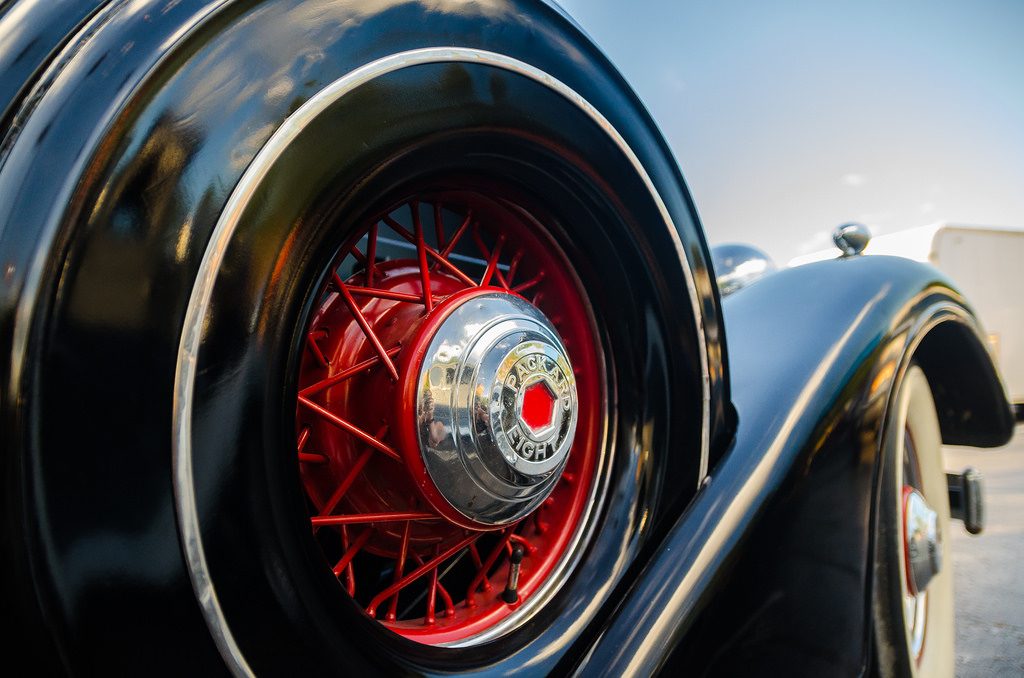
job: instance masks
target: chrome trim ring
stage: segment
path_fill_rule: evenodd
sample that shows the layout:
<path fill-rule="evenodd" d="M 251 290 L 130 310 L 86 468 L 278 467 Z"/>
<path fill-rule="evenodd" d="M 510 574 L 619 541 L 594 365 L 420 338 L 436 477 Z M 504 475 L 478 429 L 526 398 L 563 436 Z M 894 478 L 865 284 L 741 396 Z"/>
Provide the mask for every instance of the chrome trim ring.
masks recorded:
<path fill-rule="evenodd" d="M 578 107 L 600 127 L 618 147 L 647 188 L 658 209 L 682 267 L 697 332 L 702 391 L 700 468 L 697 487 L 707 474 L 709 451 L 710 403 L 710 374 L 704 324 L 690 261 L 665 202 L 634 151 L 603 114 L 569 86 L 545 72 L 521 60 L 485 50 L 454 47 L 428 47 L 388 55 L 349 72 L 314 95 L 285 120 L 256 155 L 230 195 L 202 258 L 186 312 L 176 365 L 172 428 L 173 480 L 180 535 L 194 592 L 215 643 L 231 672 L 239 676 L 254 675 L 239 648 L 225 616 L 212 581 L 202 541 L 193 473 L 191 432 L 194 388 L 205 319 L 210 307 L 215 282 L 227 250 L 245 208 L 280 155 L 317 116 L 354 89 L 386 74 L 417 65 L 454 62 L 482 64 L 512 72 L 544 85 Z M 581 528 L 567 549 L 568 556 L 549 579 L 549 584 L 503 623 L 476 638 L 487 641 L 501 634 L 514 619 L 530 614 L 549 599 L 552 587 L 580 557 L 578 546 L 585 530 Z M 581 524 L 590 525 L 589 516 Z"/>
<path fill-rule="evenodd" d="M 528 515 L 550 494 L 568 457 L 577 424 L 577 397 L 575 380 L 564 346 L 554 327 L 540 311 L 521 298 L 503 292 L 471 298 L 452 311 L 432 337 L 420 370 L 416 408 L 418 438 L 424 464 L 437 490 L 458 512 L 474 521 L 489 525 L 508 525 Z M 523 398 L 527 388 L 536 383 L 546 384 L 552 393 L 551 422 L 539 431 L 533 431 L 523 419 Z"/>

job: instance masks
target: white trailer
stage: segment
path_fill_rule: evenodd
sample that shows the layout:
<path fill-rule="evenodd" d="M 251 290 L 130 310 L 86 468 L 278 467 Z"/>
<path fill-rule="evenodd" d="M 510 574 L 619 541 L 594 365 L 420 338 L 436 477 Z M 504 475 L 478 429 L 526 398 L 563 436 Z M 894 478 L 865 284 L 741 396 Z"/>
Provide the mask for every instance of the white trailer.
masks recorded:
<path fill-rule="evenodd" d="M 947 275 L 958 287 L 975 310 L 986 332 L 990 349 L 1000 367 L 1011 401 L 1024 404 L 1024 229 L 993 228 L 950 224 L 934 224 L 873 237 L 865 250 L 864 255 L 894 255 L 929 263 Z M 790 261 L 791 266 L 836 256 L 836 250 L 814 253 Z"/>
<path fill-rule="evenodd" d="M 999 365 L 1012 401 L 1016 403 L 1024 402 L 1024 231 L 983 228 L 972 228 L 948 225 L 938 229 L 933 239 L 930 262 L 954 281 L 975 309 L 988 334 L 989 345 Z"/>

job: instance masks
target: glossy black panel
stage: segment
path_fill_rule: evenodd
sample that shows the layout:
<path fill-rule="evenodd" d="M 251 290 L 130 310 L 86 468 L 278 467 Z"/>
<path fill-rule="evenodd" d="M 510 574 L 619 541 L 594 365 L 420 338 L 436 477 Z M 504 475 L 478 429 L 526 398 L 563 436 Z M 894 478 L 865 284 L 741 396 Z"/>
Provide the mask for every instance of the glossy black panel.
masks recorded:
<path fill-rule="evenodd" d="M 0 7 L 0 136 L 6 133 L 9 118 L 18 104 L 19 97 L 25 94 L 34 83 L 34 77 L 42 70 L 80 25 L 90 18 L 103 4 L 108 4 L 110 0 L 12 0 Z"/>
<path fill-rule="evenodd" d="M 894 384 L 931 333 L 959 326 L 979 344 L 976 324 L 958 295 L 933 268 L 896 258 L 864 257 L 805 266 L 772 275 L 724 300 L 724 310 L 730 338 L 731 380 L 739 424 L 734 445 L 710 475 L 710 480 L 667 537 L 660 552 L 644 567 L 588 659 L 588 667 L 617 674 L 630 668 L 647 673 L 666 666 L 723 675 L 853 675 L 863 670 L 869 645 L 868 564 L 873 507 L 873 483 L 882 425 Z M 997 397 L 987 401 L 992 417 L 978 421 L 977 439 L 1000 445 L 1013 434 L 1008 404 Z M 979 392 L 1000 393 L 991 360 L 983 350 L 970 355 Z M 931 381 L 942 378 L 922 363 Z"/>

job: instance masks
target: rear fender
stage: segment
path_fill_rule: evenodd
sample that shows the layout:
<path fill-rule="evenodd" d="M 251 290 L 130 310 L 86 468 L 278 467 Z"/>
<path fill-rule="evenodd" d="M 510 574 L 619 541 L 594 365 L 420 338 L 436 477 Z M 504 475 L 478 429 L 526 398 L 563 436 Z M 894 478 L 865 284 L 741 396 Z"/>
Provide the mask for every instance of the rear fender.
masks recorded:
<path fill-rule="evenodd" d="M 913 360 L 922 366 L 936 397 L 944 443 L 998 446 L 1011 438 L 1014 422 L 997 370 L 985 348 L 977 321 L 959 293 L 934 268 L 894 257 L 857 257 L 803 266 L 774 274 L 724 299 L 723 308 L 729 340 L 731 390 L 739 423 L 731 448 L 713 469 L 706 485 L 669 533 L 661 549 L 636 579 L 607 626 L 590 660 L 614 673 L 631 670 L 647 672 L 669 665 L 721 673 L 793 673 L 844 675 L 862 672 L 870 645 L 870 559 L 875 480 L 887 411 L 896 385 Z"/>

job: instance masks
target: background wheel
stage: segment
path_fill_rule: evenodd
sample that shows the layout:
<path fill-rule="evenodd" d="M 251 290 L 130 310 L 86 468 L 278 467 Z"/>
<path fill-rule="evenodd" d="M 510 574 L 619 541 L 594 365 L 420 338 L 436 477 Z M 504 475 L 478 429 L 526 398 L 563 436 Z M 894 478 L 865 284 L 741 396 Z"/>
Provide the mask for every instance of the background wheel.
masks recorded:
<path fill-rule="evenodd" d="M 913 364 L 902 380 L 887 431 L 880 484 L 874 591 L 875 632 L 879 670 L 882 676 L 952 676 L 955 662 L 954 643 L 955 638 L 952 563 L 948 550 L 949 508 L 939 426 L 930 387 L 922 370 Z M 923 534 L 932 528 L 935 535 Z"/>
<path fill-rule="evenodd" d="M 21 574 L 4 583 L 40 610 L 67 666 L 123 674 L 143 660 L 177 672 L 227 663 L 235 672 L 333 674 L 341 667 L 389 671 L 557 669 L 601 612 L 620 581 L 697 489 L 727 402 L 716 291 L 707 270 L 707 250 L 675 163 L 645 111 L 608 63 L 564 17 L 544 3 L 403 3 L 397 6 L 270 0 L 120 10 L 87 34 L 24 119 L 0 173 L 3 249 L 19 291 L 8 392 L 27 395 L 4 401 L 12 515 Z M 564 482 L 512 520 L 454 515 L 383 520 L 378 514 L 445 512 L 443 502 L 410 474 L 415 456 L 417 400 L 401 397 L 411 380 L 396 379 L 341 293 L 346 288 L 399 373 L 423 363 L 400 346 L 428 346 L 430 314 L 488 277 L 481 293 L 516 299 L 553 327 L 577 375 L 578 422 Z M 335 508 L 365 522 L 314 525 L 367 449 L 392 450 L 405 464 L 360 475 Z M 518 603 L 496 601 L 510 577 L 504 537 L 523 546 Z M 481 565 L 471 574 L 456 570 L 475 560 L 461 530 L 479 533 Z M 306 389 L 360 366 L 359 375 L 315 394 Z M 471 212 L 477 215 L 451 252 L 441 256 Z M 340 562 L 359 539 L 359 554 Z"/>

